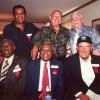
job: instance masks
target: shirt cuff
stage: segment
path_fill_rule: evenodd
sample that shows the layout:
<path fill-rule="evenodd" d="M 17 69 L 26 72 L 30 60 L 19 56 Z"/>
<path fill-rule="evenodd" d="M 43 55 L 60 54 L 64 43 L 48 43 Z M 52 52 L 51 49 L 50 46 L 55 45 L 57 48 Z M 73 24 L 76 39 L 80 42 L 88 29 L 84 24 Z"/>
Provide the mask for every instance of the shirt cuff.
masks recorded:
<path fill-rule="evenodd" d="M 75 93 L 75 97 L 77 97 L 81 94 L 83 93 L 81 91 L 79 92 L 76 94 Z"/>

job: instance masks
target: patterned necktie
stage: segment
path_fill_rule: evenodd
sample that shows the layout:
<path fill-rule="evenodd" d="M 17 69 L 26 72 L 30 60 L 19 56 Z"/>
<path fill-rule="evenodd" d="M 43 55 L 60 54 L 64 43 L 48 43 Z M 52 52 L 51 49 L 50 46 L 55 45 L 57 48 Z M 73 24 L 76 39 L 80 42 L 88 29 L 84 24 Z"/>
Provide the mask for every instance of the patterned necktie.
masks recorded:
<path fill-rule="evenodd" d="M 2 66 L 0 78 L 0 81 L 4 80 L 7 74 L 9 66 L 8 61 L 7 59 L 4 64 L 4 66 Z"/>
<path fill-rule="evenodd" d="M 42 100 L 44 100 L 44 98 L 46 94 L 46 89 L 48 85 L 49 88 L 49 79 L 48 74 L 47 63 L 45 63 L 44 66 L 43 74 L 42 85 Z"/>

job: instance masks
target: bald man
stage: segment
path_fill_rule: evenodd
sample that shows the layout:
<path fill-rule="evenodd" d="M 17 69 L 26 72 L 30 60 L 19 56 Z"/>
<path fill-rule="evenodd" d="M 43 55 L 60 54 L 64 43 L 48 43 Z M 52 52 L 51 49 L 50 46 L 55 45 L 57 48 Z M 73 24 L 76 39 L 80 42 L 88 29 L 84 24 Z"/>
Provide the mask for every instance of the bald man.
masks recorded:
<path fill-rule="evenodd" d="M 83 19 L 82 15 L 78 12 L 74 12 L 71 16 L 72 28 L 70 30 L 70 38 L 72 53 L 75 54 L 77 52 L 76 47 L 77 39 L 81 36 L 86 35 L 84 36 L 89 36 L 91 39 L 93 43 L 93 53 L 99 55 L 100 55 L 100 36 L 95 29 L 90 26 L 88 26 L 84 25 Z"/>

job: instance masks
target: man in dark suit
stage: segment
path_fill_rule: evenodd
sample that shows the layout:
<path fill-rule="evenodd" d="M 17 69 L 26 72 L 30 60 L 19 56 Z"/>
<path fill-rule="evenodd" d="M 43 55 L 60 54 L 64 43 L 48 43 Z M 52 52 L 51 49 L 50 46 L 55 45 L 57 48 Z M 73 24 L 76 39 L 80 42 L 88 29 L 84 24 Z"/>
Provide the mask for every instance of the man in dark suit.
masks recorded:
<path fill-rule="evenodd" d="M 1 52 L 4 59 L 0 64 L 0 100 L 20 100 L 22 97 L 24 92 L 25 84 L 25 66 L 27 62 L 25 58 L 18 56 L 14 54 L 15 46 L 13 42 L 11 42 L 13 41 L 9 39 L 5 39 L 1 42 L 0 46 L 1 48 Z"/>
<path fill-rule="evenodd" d="M 77 51 L 78 51 L 77 53 L 73 55 L 68 58 L 67 59 L 65 63 L 66 63 L 64 67 L 64 84 L 65 94 L 67 98 L 70 98 L 67 100 L 100 100 L 100 56 L 96 56 L 91 54 L 92 50 L 92 42 L 90 38 L 86 36 L 82 36 L 78 39 L 77 44 Z"/>
<path fill-rule="evenodd" d="M 44 65 L 46 62 L 47 66 L 46 65 L 47 71 L 48 73 L 49 74 L 45 76 L 45 80 L 48 75 L 48 83 L 47 86 L 46 84 L 44 96 L 46 97 L 48 94 L 52 96 L 52 98 L 58 100 L 62 100 L 63 92 L 62 83 L 63 85 L 62 80 L 62 64 L 58 61 L 54 59 L 51 59 L 53 54 L 53 48 L 51 44 L 49 43 L 43 43 L 45 44 L 41 45 L 40 50 L 40 59 L 38 59 L 30 63 L 27 67 L 26 74 L 27 72 L 27 89 L 28 95 L 30 95 L 31 100 L 44 100 L 43 93 L 43 89 L 45 83 L 43 83 L 44 68 L 46 67 Z"/>

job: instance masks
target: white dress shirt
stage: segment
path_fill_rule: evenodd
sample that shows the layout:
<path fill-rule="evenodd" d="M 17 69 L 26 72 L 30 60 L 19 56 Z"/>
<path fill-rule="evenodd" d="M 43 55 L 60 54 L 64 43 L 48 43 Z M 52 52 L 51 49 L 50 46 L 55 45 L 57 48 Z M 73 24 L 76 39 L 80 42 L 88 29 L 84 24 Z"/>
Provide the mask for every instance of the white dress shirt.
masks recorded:
<path fill-rule="evenodd" d="M 41 91 L 42 87 L 42 82 L 43 74 L 44 64 L 47 63 L 48 74 L 49 78 L 49 87 L 46 88 L 46 91 L 51 91 L 51 80 L 50 67 L 50 61 L 44 62 L 42 59 L 40 62 L 40 71 L 39 80 L 39 84 L 38 91 Z"/>
<path fill-rule="evenodd" d="M 82 60 L 80 56 L 81 71 L 83 81 L 88 85 L 86 86 L 90 86 L 91 84 L 94 80 L 95 76 L 92 66 L 91 62 L 91 58 L 90 55 L 87 61 Z"/>

